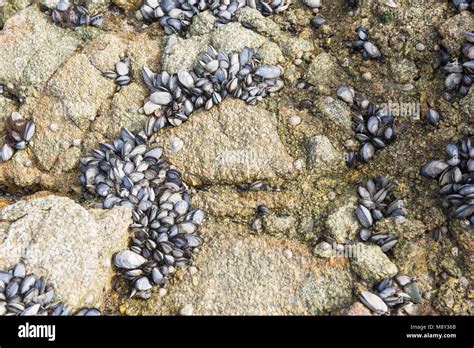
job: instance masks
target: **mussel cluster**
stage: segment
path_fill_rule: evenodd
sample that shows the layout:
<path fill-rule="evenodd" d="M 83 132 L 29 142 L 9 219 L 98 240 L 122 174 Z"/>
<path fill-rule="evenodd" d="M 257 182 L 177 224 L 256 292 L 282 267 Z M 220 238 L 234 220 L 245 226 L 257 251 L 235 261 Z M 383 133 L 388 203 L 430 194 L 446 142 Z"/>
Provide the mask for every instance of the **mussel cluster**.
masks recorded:
<path fill-rule="evenodd" d="M 194 110 L 203 107 L 207 110 L 220 103 L 228 95 L 241 99 L 252 105 L 268 95 L 279 91 L 285 84 L 279 79 L 282 72 L 279 67 L 260 64 L 258 56 L 254 49 L 245 47 L 240 53 L 234 52 L 227 54 L 223 52 L 217 52 L 213 47 L 209 47 L 206 52 L 200 54 L 197 65 L 190 71 L 181 70 L 173 74 L 164 71 L 158 74 L 145 67 L 143 69 L 144 80 L 151 93 L 144 106 L 144 112 L 148 115 L 156 114 L 149 121 L 146 127 L 146 132 L 152 134 L 168 124 L 177 126 L 186 121 Z"/>
<path fill-rule="evenodd" d="M 380 314 L 389 313 L 399 308 L 405 308 L 413 303 L 419 303 L 420 297 L 416 284 L 411 277 L 404 275 L 398 275 L 391 279 L 385 279 L 378 284 L 373 291 L 363 291 L 359 294 L 359 298 L 365 306 L 375 313 Z"/>
<path fill-rule="evenodd" d="M 186 265 L 190 262 L 193 251 L 201 244 L 201 240 L 196 234 L 199 225 L 203 222 L 204 214 L 202 210 L 192 208 L 187 187 L 182 181 L 180 172 L 169 165 L 162 156 L 163 151 L 162 147 L 150 147 L 148 137 L 144 131 L 134 134 L 123 128 L 120 137 L 115 138 L 112 143 L 103 143 L 88 156 L 82 158 L 80 181 L 89 193 L 103 198 L 102 207 L 107 209 L 117 206 L 124 206 L 132 211 L 133 223 L 131 227 L 133 235 L 130 248 L 115 254 L 114 263 L 133 284 L 132 296 L 136 295 L 147 300 L 151 295 L 152 284 L 163 285 L 168 281 L 168 276 L 175 272 L 176 268 Z"/>
<path fill-rule="evenodd" d="M 440 193 L 444 200 L 446 206 L 450 208 L 450 214 L 453 218 L 458 219 L 467 220 L 471 231 L 474 231 L 474 149 L 472 145 L 473 135 L 469 134 L 458 144 L 448 144 L 446 147 L 446 155 L 445 160 L 432 160 L 425 164 L 421 169 L 421 174 L 426 177 L 437 179 L 441 187 Z"/>
<path fill-rule="evenodd" d="M 11 159 L 14 154 L 16 150 L 22 150 L 26 148 L 33 137 L 35 133 L 35 125 L 33 121 L 28 121 L 22 118 L 21 114 L 17 112 L 13 112 L 11 116 L 6 119 L 5 124 L 5 143 L 2 148 L 0 154 L 0 162 L 5 162 Z"/>
<path fill-rule="evenodd" d="M 387 217 L 405 217 L 407 213 L 405 208 L 403 199 L 398 198 L 393 191 L 396 184 L 396 180 L 390 181 L 387 176 L 380 176 L 369 180 L 365 185 L 358 185 L 359 204 L 355 212 L 359 222 L 363 226 L 359 232 L 359 236 L 362 241 L 375 243 L 381 247 L 382 251 L 387 252 L 394 247 L 398 240 L 397 236 L 391 234 L 383 231 L 373 232 L 374 225 L 377 221 Z"/>
<path fill-rule="evenodd" d="M 55 292 L 51 285 L 48 285 L 43 277 L 38 277 L 33 274 L 27 274 L 24 263 L 18 263 L 11 269 L 7 271 L 0 271 L 0 316 L 13 316 L 17 315 L 24 316 L 66 316 L 71 314 L 71 309 L 67 304 L 58 301 L 54 301 Z M 97 315 L 101 315 L 100 311 L 95 308 L 81 308 L 72 315 L 84 315 L 88 316 Z"/>
<path fill-rule="evenodd" d="M 380 51 L 376 45 L 369 41 L 368 36 L 368 32 L 366 28 L 360 26 L 356 28 L 356 32 L 358 37 L 355 41 L 351 42 L 350 45 L 354 50 L 362 51 L 363 59 L 379 59 L 382 55 Z"/>
<path fill-rule="evenodd" d="M 80 26 L 84 26 L 91 25 L 89 26 L 99 27 L 102 23 L 104 18 L 102 14 L 98 14 L 90 15 L 89 11 L 85 5 L 79 5 L 72 3 L 72 4 L 65 0 L 61 0 L 51 12 L 52 21 L 62 27 L 72 28 Z"/>
<path fill-rule="evenodd" d="M 117 92 L 124 86 L 130 84 L 131 80 L 130 73 L 131 63 L 130 58 L 126 57 L 128 58 L 121 59 L 121 60 L 115 64 L 115 71 L 108 71 L 102 74 L 106 77 L 114 80 L 117 86 Z"/>
<path fill-rule="evenodd" d="M 376 151 L 384 148 L 395 139 L 393 128 L 394 118 L 393 114 L 386 108 L 380 107 L 370 102 L 360 93 L 356 93 L 347 86 L 342 86 L 337 89 L 337 96 L 351 106 L 355 114 L 352 118 L 353 123 L 352 128 L 356 134 L 356 138 L 361 145 L 358 152 L 348 152 L 346 160 L 348 165 L 351 167 L 358 163 L 367 163 L 375 155 Z"/>
<path fill-rule="evenodd" d="M 273 0 L 269 1 L 261 0 L 145 0 L 140 10 L 144 18 L 148 22 L 158 21 L 161 27 L 163 27 L 166 34 L 173 34 L 187 31 L 195 15 L 206 10 L 210 10 L 217 18 L 215 25 L 225 24 L 235 20 L 235 13 L 240 8 L 246 6 L 256 9 L 266 16 L 281 12 L 287 9 L 291 0 Z"/>
<path fill-rule="evenodd" d="M 461 98 L 468 94 L 472 84 L 474 81 L 474 32 L 471 31 L 464 34 L 466 41 L 461 48 L 462 53 L 460 59 L 454 58 L 444 49 L 440 50 L 440 62 L 446 74 L 445 79 L 445 86 L 448 93 L 447 98 L 448 100 L 452 98 L 451 93 L 457 92 Z"/>

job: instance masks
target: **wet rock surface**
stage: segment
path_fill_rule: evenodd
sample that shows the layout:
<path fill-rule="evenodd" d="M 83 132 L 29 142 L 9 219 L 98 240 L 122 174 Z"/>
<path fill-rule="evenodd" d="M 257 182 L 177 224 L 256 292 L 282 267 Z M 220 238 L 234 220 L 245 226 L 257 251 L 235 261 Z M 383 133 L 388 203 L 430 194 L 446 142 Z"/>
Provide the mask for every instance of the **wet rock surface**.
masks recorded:
<path fill-rule="evenodd" d="M 230 224 L 225 232 L 221 231 L 220 223 L 216 221 L 208 221 L 202 232 L 206 236 L 207 240 L 196 257 L 194 265 L 198 271 L 194 274 L 184 273 L 179 283 L 172 287 L 164 297 L 154 294 L 151 300 L 145 304 L 145 311 L 152 314 L 173 314 L 178 312 L 180 308 L 188 304 L 192 305 L 194 315 L 256 315 L 321 314 L 329 310 L 340 308 L 350 304 L 352 296 L 351 288 L 353 279 L 347 262 L 343 259 L 334 265 L 324 260 L 313 260 L 303 245 L 293 242 L 282 241 L 273 237 L 260 238 L 253 236 L 236 224 Z M 125 314 L 134 314 L 133 306 L 126 302 L 120 305 Z M 285 250 L 291 250 L 291 258 L 285 256 Z"/>
<path fill-rule="evenodd" d="M 470 266 L 473 238 L 462 221 L 453 221 L 442 207 L 437 184 L 420 176 L 419 169 L 427 160 L 444 157 L 445 145 L 472 131 L 473 89 L 465 97 L 448 102 L 444 98 L 444 72 L 433 65 L 442 46 L 455 57 L 459 57 L 464 31 L 472 27 L 472 14 L 467 11 L 457 13 L 449 2 L 400 4 L 396 8 L 372 1 L 364 3 L 350 15 L 342 2 L 324 2 L 319 12 L 327 22 L 316 29 L 309 24 L 315 15 L 303 3 L 292 3 L 288 10 L 269 16 L 246 6 L 236 11 L 235 22 L 215 26 L 216 17 L 208 10 L 193 16 L 189 32 L 166 36 L 159 24 L 147 24 L 134 12 L 141 4 L 136 1 L 91 1 L 91 9 L 106 13 L 102 28 L 82 27 L 75 30 L 56 26 L 47 14 L 27 1 L 0 2 L 0 126 L 16 110 L 36 124 L 36 134 L 26 150 L 16 152 L 11 160 L 0 164 L 0 237 L 0 249 L 12 249 L 0 255 L 0 268 L 7 269 L 24 257 L 30 270 L 48 276 L 62 298 L 77 307 L 83 304 L 103 306 L 112 314 L 168 314 L 175 315 L 226 314 L 320 314 L 366 315 L 371 313 L 357 298 L 357 294 L 398 273 L 416 277 L 418 303 L 396 314 L 420 314 L 472 315 L 469 289 L 464 283 L 473 275 Z M 138 132 L 149 118 L 141 109 L 149 93 L 140 71 L 144 64 L 157 72 L 166 70 L 170 73 L 195 66 L 198 54 L 210 45 L 227 52 L 249 46 L 257 49 L 262 63 L 281 67 L 286 88 L 253 106 L 229 97 L 217 106 L 196 112 L 182 125 L 159 130 L 154 143 L 162 145 L 168 161 L 182 173 L 184 182 L 190 186 L 193 205 L 206 211 L 209 220 L 203 224 L 204 242 L 191 267 L 178 270 L 169 285 L 154 290 L 150 302 L 129 298 L 129 288 L 121 278 L 110 287 L 113 271 L 109 264 L 114 252 L 126 247 L 130 214 L 120 208 L 107 211 L 92 209 L 96 201 L 84 203 L 78 179 L 79 160 L 101 142 L 115 138 L 123 127 Z M 349 86 L 374 103 L 402 107 L 415 102 L 420 111 L 395 118 L 396 142 L 378 152 L 370 164 L 350 169 L 344 165 L 344 154 L 356 150 L 351 118 L 358 113 L 335 95 L 341 85 Z M 406 219 L 381 219 L 373 230 L 397 236 L 398 242 L 387 254 L 374 242 L 360 243 L 353 195 L 358 184 L 381 174 L 398 179 L 397 192 L 403 199 L 408 213 Z M 364 60 L 361 53 L 345 45 L 356 38 L 355 28 L 363 24 L 384 57 L 377 60 Z M 102 75 L 123 58 L 131 58 L 130 84 L 118 90 L 114 81 Z M 428 108 L 435 108 L 442 115 L 437 126 L 428 126 L 423 119 Z M 44 189 L 74 199 L 52 196 L 28 200 L 23 196 Z M 269 188 L 251 191 L 249 185 L 260 179 Z M 260 205 L 269 210 L 254 227 Z M 434 240 L 433 230 L 446 225 L 447 230 Z M 345 247 L 357 245 L 355 255 L 344 255 Z M 56 7 L 57 0 L 41 0 L 41 5 Z M 4 145 L 4 129 L 0 127 L 0 146 Z"/>
<path fill-rule="evenodd" d="M 275 115 L 259 106 L 251 107 L 240 101 L 230 99 L 225 101 L 214 109 L 207 111 L 198 111 L 187 123 L 163 133 L 162 143 L 170 163 L 183 170 L 185 181 L 194 185 L 211 184 L 235 184 L 252 182 L 258 180 L 266 180 L 270 182 L 278 182 L 281 177 L 289 177 L 294 176 L 293 161 L 281 141 L 277 132 Z"/>
<path fill-rule="evenodd" d="M 58 298 L 67 302 L 71 307 L 92 306 L 103 307 L 107 293 L 111 288 L 112 279 L 115 274 L 110 261 L 110 256 L 126 245 L 128 237 L 128 227 L 131 221 L 131 213 L 125 208 L 118 208 L 108 211 L 91 209 L 87 210 L 68 198 L 51 195 L 44 197 L 21 201 L 0 209 L 0 269 L 5 270 L 15 265 L 18 260 L 23 260 L 29 272 L 45 277 L 54 287 Z"/>

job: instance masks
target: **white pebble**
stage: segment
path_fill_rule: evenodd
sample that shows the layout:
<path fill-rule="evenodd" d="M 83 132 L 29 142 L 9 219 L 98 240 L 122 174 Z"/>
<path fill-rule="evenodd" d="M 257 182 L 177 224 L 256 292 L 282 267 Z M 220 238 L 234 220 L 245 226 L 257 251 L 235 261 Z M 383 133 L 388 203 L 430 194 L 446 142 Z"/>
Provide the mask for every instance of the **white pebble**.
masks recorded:
<path fill-rule="evenodd" d="M 192 275 L 196 274 L 198 271 L 198 270 L 195 266 L 191 266 L 190 268 L 189 266 L 189 273 Z"/>
<path fill-rule="evenodd" d="M 184 144 L 184 143 L 180 138 L 174 137 L 170 139 L 169 145 L 168 147 L 169 151 L 173 152 L 177 152 L 181 150 L 183 148 Z"/>
<path fill-rule="evenodd" d="M 186 304 L 188 305 L 183 306 L 180 311 L 180 315 L 185 316 L 189 316 L 193 315 L 193 306 L 190 304 Z"/>
<path fill-rule="evenodd" d="M 88 295 L 87 297 L 86 295 L 85 302 L 88 304 L 92 304 L 94 300 L 94 299 L 93 295 Z"/>
<path fill-rule="evenodd" d="M 301 65 L 303 61 L 300 59 L 295 59 L 294 64 L 297 66 Z"/>
<path fill-rule="evenodd" d="M 321 0 L 306 0 L 304 1 L 307 6 L 311 8 L 317 8 L 321 7 Z"/>
<path fill-rule="evenodd" d="M 327 195 L 327 198 L 332 201 L 335 199 L 336 199 L 337 195 L 334 191 L 330 191 Z"/>
<path fill-rule="evenodd" d="M 59 130 L 59 125 L 56 123 L 51 123 L 49 126 L 50 130 L 53 132 L 55 132 Z"/>
<path fill-rule="evenodd" d="M 13 90 L 14 86 L 12 83 L 7 83 L 7 85 L 6 85 L 9 90 Z"/>
<path fill-rule="evenodd" d="M 28 159 L 24 161 L 23 164 L 25 167 L 31 167 L 32 165 L 32 161 Z"/>
<path fill-rule="evenodd" d="M 18 121 L 18 120 L 22 119 L 22 117 L 20 113 L 18 112 L 13 112 L 11 115 L 11 119 L 14 121 Z"/>
<path fill-rule="evenodd" d="M 420 43 L 419 42 L 416 46 L 416 49 L 419 51 L 423 51 L 427 48 L 426 47 L 424 44 Z"/>
<path fill-rule="evenodd" d="M 385 5 L 391 8 L 398 8 L 398 4 L 393 0 L 386 0 L 385 3 Z"/>
<path fill-rule="evenodd" d="M 167 290 L 164 288 L 160 288 L 158 291 L 158 295 L 161 297 L 163 297 L 167 294 Z"/>
<path fill-rule="evenodd" d="M 293 163 L 294 169 L 295 169 L 299 171 L 302 170 L 303 166 L 303 161 L 301 160 L 297 160 Z"/>
<path fill-rule="evenodd" d="M 298 116 L 292 116 L 289 121 L 289 122 L 292 126 L 296 126 L 300 124 L 301 122 L 301 118 Z"/>
<path fill-rule="evenodd" d="M 372 79 L 372 73 L 370 72 L 366 72 L 362 74 L 362 78 L 365 80 L 367 80 L 367 81 Z"/>
<path fill-rule="evenodd" d="M 82 141 L 80 140 L 82 139 L 74 139 L 72 143 L 74 147 L 75 145 L 76 147 L 80 146 Z"/>
<path fill-rule="evenodd" d="M 283 255 L 287 258 L 289 259 L 290 258 L 293 256 L 292 251 L 288 249 L 286 249 L 283 251 Z"/>

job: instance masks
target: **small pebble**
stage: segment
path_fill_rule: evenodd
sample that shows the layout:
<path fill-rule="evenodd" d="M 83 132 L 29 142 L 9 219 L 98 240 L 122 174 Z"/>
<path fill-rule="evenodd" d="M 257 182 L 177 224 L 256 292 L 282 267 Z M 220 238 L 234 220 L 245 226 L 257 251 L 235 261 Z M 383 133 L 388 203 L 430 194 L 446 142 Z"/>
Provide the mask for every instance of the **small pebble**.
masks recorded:
<path fill-rule="evenodd" d="M 304 89 L 306 87 L 306 83 L 305 82 L 302 82 L 298 83 L 296 87 L 299 89 Z"/>
<path fill-rule="evenodd" d="M 391 8 L 398 8 L 398 4 L 393 0 L 386 0 L 385 3 L 385 5 Z"/>
<path fill-rule="evenodd" d="M 60 126 L 56 123 L 51 123 L 49 126 L 50 130 L 53 132 L 54 132 L 58 131 L 59 127 Z"/>
<path fill-rule="evenodd" d="M 298 58 L 299 59 L 295 59 L 294 64 L 297 66 L 301 65 L 303 61 L 302 60 Z"/>
<path fill-rule="evenodd" d="M 185 316 L 189 316 L 193 315 L 193 306 L 190 304 L 186 304 L 188 305 L 183 306 L 180 311 L 180 315 Z"/>
<path fill-rule="evenodd" d="M 74 147 L 75 145 L 76 147 L 80 146 L 82 141 L 80 140 L 82 139 L 74 139 L 72 143 Z"/>
<path fill-rule="evenodd" d="M 289 121 L 289 122 L 292 126 L 296 126 L 300 124 L 301 122 L 301 118 L 298 116 L 292 116 Z"/>
<path fill-rule="evenodd" d="M 14 85 L 11 83 L 9 83 L 6 85 L 9 90 L 13 90 L 14 89 Z"/>
<path fill-rule="evenodd" d="M 331 201 L 335 200 L 337 196 L 337 195 L 334 191 L 330 191 L 327 195 L 327 198 Z"/>
<path fill-rule="evenodd" d="M 196 274 L 198 271 L 198 270 L 195 266 L 191 266 L 190 268 L 189 266 L 189 273 L 192 275 Z"/>
<path fill-rule="evenodd" d="M 175 137 L 170 139 L 169 147 L 169 151 L 173 152 L 177 152 L 181 150 L 183 148 L 184 144 L 184 142 L 180 139 Z"/>
<path fill-rule="evenodd" d="M 161 297 L 163 297 L 167 294 L 167 290 L 164 288 L 160 288 L 158 291 L 158 295 Z"/>
<path fill-rule="evenodd" d="M 416 49 L 419 51 L 423 51 L 427 48 L 426 47 L 424 44 L 420 43 L 419 42 L 416 46 Z"/>
<path fill-rule="evenodd" d="M 20 113 L 18 112 L 13 112 L 11 115 L 12 122 L 13 121 L 17 121 L 21 119 L 22 117 Z"/>
<path fill-rule="evenodd" d="M 366 72 L 362 74 L 362 77 L 363 79 L 368 81 L 372 79 L 372 73 L 370 72 Z"/>
<path fill-rule="evenodd" d="M 397 225 L 404 224 L 406 221 L 406 217 L 404 216 L 398 216 L 394 217 L 394 220 L 395 224 L 399 224 Z"/>
<path fill-rule="evenodd" d="M 293 163 L 294 169 L 295 169 L 299 171 L 302 170 L 303 166 L 303 161 L 301 160 L 297 160 Z"/>
<path fill-rule="evenodd" d="M 289 259 L 290 258 L 293 256 L 292 251 L 288 249 L 286 249 L 283 251 L 283 255 L 287 258 Z"/>
<path fill-rule="evenodd" d="M 29 160 L 25 160 L 23 163 L 24 166 L 27 167 L 31 167 L 32 165 L 32 161 L 28 159 Z"/>

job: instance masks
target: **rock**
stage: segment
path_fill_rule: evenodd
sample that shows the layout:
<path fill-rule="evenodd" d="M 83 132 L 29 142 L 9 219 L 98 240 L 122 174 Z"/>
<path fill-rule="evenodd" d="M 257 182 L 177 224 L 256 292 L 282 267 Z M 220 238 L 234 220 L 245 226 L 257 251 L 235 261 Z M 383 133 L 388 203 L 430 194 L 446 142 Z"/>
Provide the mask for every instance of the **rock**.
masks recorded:
<path fill-rule="evenodd" d="M 307 76 L 309 82 L 314 85 L 317 91 L 323 94 L 329 94 L 339 86 L 342 82 L 341 70 L 339 69 L 337 61 L 330 54 L 326 53 L 321 53 L 313 59 L 308 69 Z"/>
<path fill-rule="evenodd" d="M 56 70 L 50 72 L 40 91 L 26 101 L 19 110 L 25 118 L 34 120 L 36 127 L 36 134 L 27 150 L 17 152 L 11 161 L 0 164 L 0 181 L 9 186 L 27 187 L 37 185 L 44 189 L 67 192 L 73 186 L 78 184 L 77 169 L 81 156 L 97 146 L 98 142 L 115 137 L 122 126 L 135 130 L 142 127 L 145 117 L 138 112 L 148 92 L 142 80 L 140 68 L 144 64 L 151 66 L 157 63 L 160 52 L 160 48 L 155 40 L 150 39 L 146 33 L 131 37 L 121 34 L 107 33 L 93 39 L 83 47 L 65 57 L 65 61 L 59 66 L 49 67 Z M 113 69 L 120 57 L 126 53 L 132 61 L 132 84 L 126 86 L 116 93 L 116 86 L 113 80 L 103 77 L 101 73 Z M 18 36 L 18 47 L 33 45 L 36 51 L 44 51 L 49 44 L 39 39 L 34 43 L 29 42 L 35 38 Z M 44 17 L 36 18 L 35 11 L 28 20 L 33 20 L 36 26 Z M 67 45 L 57 49 L 63 52 L 68 49 L 67 42 L 67 35 L 60 29 Z M 33 165 L 27 169 L 24 165 L 24 161 L 31 161 Z M 53 26 L 46 29 L 54 34 L 58 28 Z M 1 36 L 0 43 L 5 38 Z M 56 44 L 52 42 L 53 50 Z M 15 20 L 16 16 L 8 22 Z"/>
<path fill-rule="evenodd" d="M 192 22 L 189 31 L 193 37 L 207 34 L 214 29 L 214 24 L 217 18 L 209 11 L 205 11 L 197 14 L 192 18 Z"/>
<path fill-rule="evenodd" d="M 87 130 L 90 122 L 94 120 L 103 102 L 113 95 L 116 87 L 114 81 L 103 77 L 100 71 L 91 64 L 86 54 L 78 54 L 70 59 L 65 66 L 56 73 L 48 83 L 48 90 L 50 94 L 57 102 L 57 107 L 61 107 L 64 115 L 76 127 L 83 131 Z M 40 152 L 43 150 L 38 148 L 36 152 Z M 58 124 L 62 123 L 58 119 Z M 46 169 L 50 165 L 45 165 Z M 61 133 L 56 132 L 57 136 Z"/>
<path fill-rule="evenodd" d="M 418 74 L 418 69 L 415 63 L 411 60 L 404 58 L 405 59 L 397 60 L 392 64 L 390 64 L 392 72 L 392 77 L 397 83 L 401 84 L 405 84 L 413 81 L 417 78 Z"/>
<path fill-rule="evenodd" d="M 412 219 L 405 219 L 404 223 L 400 224 L 395 222 L 395 219 L 391 218 L 386 218 L 388 219 L 383 219 L 377 222 L 377 232 L 386 232 L 395 235 L 401 239 L 409 240 L 421 237 L 425 234 L 427 229 L 425 225 L 421 221 Z"/>
<path fill-rule="evenodd" d="M 195 315 L 282 315 L 321 314 L 350 305 L 353 301 L 352 289 L 353 279 L 346 259 L 341 258 L 333 262 L 321 259 L 315 260 L 309 255 L 305 245 L 297 242 L 290 242 L 266 235 L 250 235 L 246 228 L 238 224 L 210 217 L 202 227 L 201 234 L 206 240 L 194 258 L 194 264 L 200 271 L 194 275 L 183 277 L 181 281 L 168 289 L 169 293 L 164 298 L 153 294 L 151 299 L 142 306 L 143 313 L 152 314 L 163 314 L 176 313 L 176 309 L 192 303 Z M 293 257 L 287 258 L 284 254 L 284 250 L 291 250 Z"/>
<path fill-rule="evenodd" d="M 213 186 L 203 190 L 199 190 L 192 198 L 193 205 L 215 216 L 223 216 L 235 217 L 236 215 L 244 217 L 249 217 L 255 215 L 255 208 L 260 205 L 266 205 L 272 211 L 276 211 L 296 207 L 297 201 L 296 193 L 289 191 L 257 191 L 239 192 L 232 188 L 220 186 Z M 226 204 L 222 204 L 225 200 Z"/>
<path fill-rule="evenodd" d="M 257 32 L 265 36 L 274 37 L 281 34 L 280 27 L 272 20 L 268 17 L 264 17 L 258 10 L 247 6 L 237 9 L 235 14 L 237 21 L 243 24 L 247 23 L 253 26 Z"/>
<path fill-rule="evenodd" d="M 227 53 L 234 51 L 240 52 L 243 48 L 247 47 L 256 48 L 264 63 L 267 64 L 274 65 L 283 60 L 283 55 L 279 47 L 273 42 L 249 29 L 244 28 L 240 23 L 228 23 L 230 24 L 220 26 L 211 33 L 211 44 L 219 51 L 223 51 Z"/>
<path fill-rule="evenodd" d="M 357 237 L 357 233 L 359 228 L 359 224 L 354 213 L 356 208 L 357 198 L 353 196 L 350 197 L 346 197 L 340 201 L 345 202 L 345 204 L 338 208 L 332 213 L 328 217 L 326 221 L 327 231 L 330 236 L 334 238 L 339 243 L 344 243 L 350 240 L 355 240 Z"/>
<path fill-rule="evenodd" d="M 182 171 L 184 180 L 190 184 L 196 185 L 216 183 L 225 184 L 249 183 L 258 180 L 264 180 L 269 185 L 280 177 L 291 177 L 294 172 L 292 165 L 293 159 L 289 156 L 278 135 L 276 127 L 275 116 L 259 106 L 255 107 L 249 106 L 245 102 L 231 98 L 227 98 L 218 106 L 207 111 L 201 110 L 194 113 L 186 123 L 178 127 L 164 131 L 161 137 L 161 141 L 170 162 Z M 169 152 L 169 141 L 175 137 L 183 140 L 184 144 L 183 148 L 177 152 Z"/>
<path fill-rule="evenodd" d="M 471 301 L 466 297 L 465 290 L 460 287 L 456 278 L 449 278 L 439 286 L 436 296 L 433 301 L 433 305 L 436 310 L 442 315 L 472 315 L 472 306 Z"/>
<path fill-rule="evenodd" d="M 311 41 L 298 37 L 293 37 L 284 35 L 278 36 L 278 43 L 285 57 L 292 59 L 301 57 L 304 53 L 312 51 L 314 47 Z"/>
<path fill-rule="evenodd" d="M 321 135 L 317 135 L 307 139 L 306 143 L 306 147 L 308 163 L 309 169 L 310 167 L 314 174 L 321 174 L 328 171 L 334 170 L 334 168 L 344 166 L 344 160 L 343 155 L 336 150 L 332 145 L 329 139 L 325 136 Z"/>
<path fill-rule="evenodd" d="M 352 130 L 351 111 L 349 106 L 343 102 L 337 99 L 330 97 L 317 97 L 315 100 L 315 107 L 319 110 L 320 114 L 323 119 L 335 124 L 343 130 L 349 135 L 352 134 Z"/>
<path fill-rule="evenodd" d="M 110 289 L 112 278 L 115 274 L 110 264 L 113 253 L 126 247 L 129 235 L 128 228 L 132 221 L 130 211 L 124 208 L 115 208 L 111 210 L 86 210 L 67 197 L 49 196 L 15 203 L 0 210 L 0 269 L 7 269 L 23 259 L 28 271 L 44 277 L 54 286 L 58 299 L 65 301 L 74 308 L 82 306 L 95 306 L 102 307 L 107 293 Z"/>
<path fill-rule="evenodd" d="M 372 244 L 356 243 L 354 246 L 358 252 L 350 259 L 352 270 L 361 278 L 371 284 L 377 283 L 386 278 L 391 278 L 397 274 L 398 272 L 397 266 L 393 263 L 390 260 L 383 252 L 379 246 Z"/>
<path fill-rule="evenodd" d="M 341 313 L 342 315 L 353 316 L 370 316 L 371 314 L 370 310 L 360 302 L 356 302 L 349 307 L 350 308 L 344 309 Z"/>
<path fill-rule="evenodd" d="M 76 49 L 80 43 L 78 35 L 73 31 L 66 31 L 53 24 L 46 15 L 40 12 L 36 6 L 30 6 L 21 11 L 7 21 L 0 36 L 0 84 L 13 83 L 16 92 L 21 85 L 29 90 L 32 86 L 38 89 L 42 89 L 45 83 L 61 65 Z"/>
<path fill-rule="evenodd" d="M 174 36 L 169 36 L 162 60 L 162 66 L 164 70 L 171 74 L 176 72 L 179 70 L 191 70 L 197 63 L 197 58 L 200 53 L 206 51 L 210 43 L 210 39 L 209 35 L 194 36 L 188 39 L 184 39 L 173 35 Z"/>
<path fill-rule="evenodd" d="M 266 215 L 262 217 L 264 231 L 269 234 L 278 236 L 284 236 L 289 238 L 297 234 L 298 225 L 296 217 L 290 216 L 277 216 L 273 214 L 269 214 L 271 215 Z"/>
<path fill-rule="evenodd" d="M 149 94 L 148 89 L 141 84 L 131 83 L 114 95 L 110 104 L 103 107 L 101 114 L 102 117 L 97 118 L 92 127 L 92 129 L 105 135 L 108 139 L 112 139 L 120 133 L 120 129 L 124 127 L 132 131 L 138 131 L 142 129 L 148 118 L 146 115 L 139 113 L 139 109 L 143 106 L 143 102 Z"/>
<path fill-rule="evenodd" d="M 459 57 L 461 53 L 461 45 L 464 41 L 464 32 L 467 31 L 472 30 L 472 16 L 468 11 L 464 11 L 448 19 L 441 22 L 441 25 L 438 26 L 438 30 L 442 37 L 442 41 L 443 45 L 450 54 L 454 57 Z"/>
<path fill-rule="evenodd" d="M 461 107 L 461 110 L 472 119 L 473 119 L 472 112 L 472 105 L 474 105 L 474 88 L 470 88 L 469 93 L 465 97 L 461 99 L 459 103 Z"/>
<path fill-rule="evenodd" d="M 400 274 L 405 274 L 412 277 L 416 277 L 418 286 L 423 293 L 430 290 L 435 286 L 435 282 L 433 278 L 433 273 L 438 266 L 440 257 L 440 252 L 438 244 L 431 239 L 409 240 L 401 239 L 393 249 L 392 260 L 398 267 Z"/>

